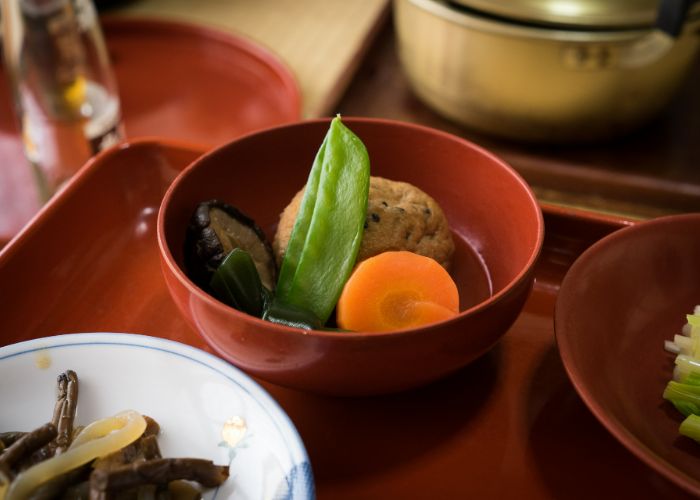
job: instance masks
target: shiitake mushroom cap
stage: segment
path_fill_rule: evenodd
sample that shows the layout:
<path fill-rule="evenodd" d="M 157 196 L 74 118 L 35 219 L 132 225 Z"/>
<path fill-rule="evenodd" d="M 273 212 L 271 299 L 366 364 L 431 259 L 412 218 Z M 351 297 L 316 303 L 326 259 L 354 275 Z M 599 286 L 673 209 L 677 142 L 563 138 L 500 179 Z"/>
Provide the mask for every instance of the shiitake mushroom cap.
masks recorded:
<path fill-rule="evenodd" d="M 253 219 L 237 208 L 221 200 L 213 199 L 199 203 L 194 211 L 186 232 L 184 253 L 186 272 L 193 281 L 205 290 L 209 290 L 209 284 L 214 273 L 226 256 L 235 248 L 240 248 L 248 252 L 254 261 L 262 283 L 268 290 L 273 290 L 276 282 L 277 268 L 271 246 L 262 230 Z"/>

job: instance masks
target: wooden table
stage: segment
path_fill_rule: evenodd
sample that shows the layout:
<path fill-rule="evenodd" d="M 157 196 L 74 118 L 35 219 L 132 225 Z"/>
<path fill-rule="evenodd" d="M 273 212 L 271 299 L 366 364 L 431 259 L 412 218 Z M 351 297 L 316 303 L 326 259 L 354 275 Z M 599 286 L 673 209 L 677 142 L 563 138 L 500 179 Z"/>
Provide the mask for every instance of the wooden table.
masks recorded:
<path fill-rule="evenodd" d="M 541 200 L 639 218 L 648 218 L 667 214 L 700 210 L 700 93 L 694 91 L 700 87 L 700 61 L 696 61 L 690 76 L 672 103 L 655 121 L 633 135 L 608 144 L 561 146 L 518 144 L 479 134 L 440 117 L 420 101 L 412 92 L 398 60 L 392 22 L 388 20 L 335 111 L 343 114 L 381 117 L 415 122 L 444 130 L 469 139 L 495 152 L 511 164 L 530 183 Z"/>

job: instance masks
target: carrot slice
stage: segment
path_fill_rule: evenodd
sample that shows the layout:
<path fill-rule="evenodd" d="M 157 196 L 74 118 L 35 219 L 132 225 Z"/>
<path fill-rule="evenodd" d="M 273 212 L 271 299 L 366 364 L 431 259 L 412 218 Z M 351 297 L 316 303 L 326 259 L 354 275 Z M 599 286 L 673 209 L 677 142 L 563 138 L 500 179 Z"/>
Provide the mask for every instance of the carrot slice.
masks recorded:
<path fill-rule="evenodd" d="M 456 285 L 446 270 L 433 259 L 407 251 L 388 251 L 367 259 L 358 264 L 345 285 L 337 306 L 337 322 L 339 327 L 348 330 L 376 332 L 415 327 L 443 320 L 459 313 L 459 295 Z"/>

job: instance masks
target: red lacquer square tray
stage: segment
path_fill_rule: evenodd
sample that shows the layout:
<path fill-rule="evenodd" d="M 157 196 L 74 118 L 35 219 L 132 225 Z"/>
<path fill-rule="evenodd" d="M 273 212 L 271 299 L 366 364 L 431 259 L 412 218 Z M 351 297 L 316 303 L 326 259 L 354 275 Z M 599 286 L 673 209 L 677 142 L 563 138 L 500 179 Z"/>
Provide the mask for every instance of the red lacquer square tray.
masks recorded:
<path fill-rule="evenodd" d="M 556 348 L 552 315 L 559 284 L 569 266 L 583 250 L 605 235 L 633 222 L 545 205 L 546 240 L 537 268 L 535 288 L 518 320 L 494 349 L 456 375 L 424 388 L 400 394 L 373 398 L 335 398 L 312 395 L 261 382 L 287 412 L 303 438 L 315 473 L 317 494 L 320 499 L 457 498 L 682 498 L 686 495 L 634 457 L 599 424 L 576 394 L 565 373 Z M 0 252 L 0 345 L 61 333 L 106 331 L 139 333 L 173 339 L 206 349 L 202 340 L 184 323 L 170 298 L 160 272 L 155 223 L 160 200 L 175 175 L 202 152 L 176 143 L 142 139 L 96 157 Z"/>

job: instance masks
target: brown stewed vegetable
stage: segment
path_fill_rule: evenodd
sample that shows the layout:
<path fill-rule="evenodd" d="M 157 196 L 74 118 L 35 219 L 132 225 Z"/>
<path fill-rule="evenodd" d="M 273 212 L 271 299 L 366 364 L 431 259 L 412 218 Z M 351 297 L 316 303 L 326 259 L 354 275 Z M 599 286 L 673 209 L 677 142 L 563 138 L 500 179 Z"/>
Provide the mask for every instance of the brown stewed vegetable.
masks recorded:
<path fill-rule="evenodd" d="M 74 426 L 78 397 L 78 377 L 72 370 L 58 376 L 57 395 L 52 421 L 30 432 L 7 432 L 0 435 L 0 500 L 33 500 L 61 498 L 65 500 L 190 499 L 202 498 L 196 483 L 206 488 L 219 486 L 229 477 L 228 466 L 216 465 L 208 460 L 193 458 L 163 458 L 156 439 L 160 429 L 158 423 L 151 418 L 129 410 L 95 422 L 83 428 Z"/>
<path fill-rule="evenodd" d="M 261 228 L 249 217 L 237 208 L 218 200 L 211 200 L 200 203 L 195 209 L 186 232 L 185 247 L 185 263 L 188 273 L 197 284 L 207 289 L 214 273 L 228 254 L 234 249 L 239 248 L 247 252 L 252 258 L 263 285 L 269 290 L 274 290 L 277 274 L 277 269 L 272 249 Z"/>

